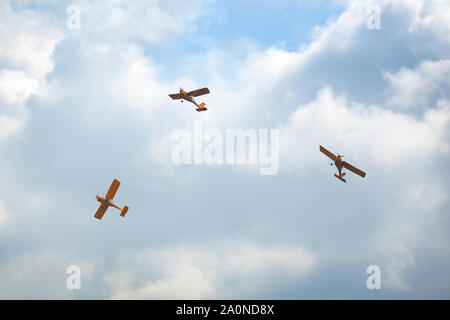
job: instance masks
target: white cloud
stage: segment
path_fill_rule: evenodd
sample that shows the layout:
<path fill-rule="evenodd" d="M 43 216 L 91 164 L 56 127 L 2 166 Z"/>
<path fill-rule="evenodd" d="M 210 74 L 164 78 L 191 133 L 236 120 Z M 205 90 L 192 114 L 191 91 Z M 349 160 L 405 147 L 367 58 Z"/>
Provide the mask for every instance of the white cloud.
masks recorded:
<path fill-rule="evenodd" d="M 288 123 L 281 128 L 281 137 L 280 141 L 282 148 L 280 155 L 281 161 L 285 160 L 290 166 L 299 167 L 317 160 L 319 156 L 308 156 L 312 151 L 317 155 L 318 146 L 323 145 L 343 154 L 350 152 L 352 157 L 366 163 L 373 163 L 378 166 L 387 165 L 400 166 L 414 158 L 418 162 L 442 154 L 448 154 L 450 145 L 447 139 L 450 122 L 450 101 L 441 101 L 436 109 L 430 109 L 425 112 L 422 119 L 417 120 L 412 116 L 394 112 L 375 106 L 367 106 L 348 101 L 344 96 L 335 96 L 331 90 L 327 88 L 319 92 L 315 101 L 298 108 L 290 117 Z M 306 140 L 313 149 L 295 147 Z"/>
<path fill-rule="evenodd" d="M 110 273 L 104 278 L 112 299 L 193 299 L 230 298 L 238 296 L 264 296 L 261 288 L 277 287 L 278 283 L 274 283 L 271 277 L 276 275 L 275 279 L 286 281 L 299 281 L 311 272 L 316 263 L 316 256 L 303 248 L 288 246 L 279 246 L 259 247 L 251 245 L 232 245 L 213 250 L 182 248 L 151 250 L 126 255 L 119 259 L 118 267 L 121 271 Z M 132 262 L 133 270 L 122 271 L 120 260 Z M 146 266 L 153 271 L 150 276 L 138 271 Z"/>
<path fill-rule="evenodd" d="M 145 111 L 153 111 L 166 103 L 168 96 L 162 93 L 168 92 L 175 90 L 157 78 L 160 76 L 158 67 L 150 62 L 138 48 L 124 48 L 123 52 L 116 61 L 121 63 L 116 71 L 121 77 L 112 77 L 113 79 L 109 84 L 112 98 L 120 105 L 126 108 L 130 107 L 139 109 L 145 113 L 150 114 L 154 113 Z"/>
<path fill-rule="evenodd" d="M 196 20 L 208 11 L 208 1 L 196 0 L 191 2 L 187 6 L 185 2 L 178 0 L 160 1 L 162 0 L 132 2 L 120 0 L 114 0 L 105 5 L 104 1 L 83 1 L 77 3 L 81 10 L 81 24 L 80 32 L 90 37 L 97 38 L 102 38 L 104 42 L 114 43 L 127 42 L 142 43 L 148 45 L 152 45 L 163 42 L 167 43 L 175 40 L 176 37 L 187 32 L 192 32 L 196 30 Z"/>
<path fill-rule="evenodd" d="M 0 41 L 2 45 L 0 52 L 0 64 L 12 70 L 21 70 L 33 78 L 40 79 L 53 69 L 53 62 L 51 56 L 57 43 L 62 37 L 61 33 L 46 18 L 46 16 L 30 10 L 24 10 L 16 12 L 12 10 L 8 3 L 3 2 L 0 6 Z"/>
<path fill-rule="evenodd" d="M 140 286 L 135 285 L 138 281 L 136 277 L 129 273 L 124 272 L 120 272 L 108 275 L 105 279 L 111 286 L 111 299 L 202 299 L 214 296 L 213 284 L 206 278 L 203 271 L 197 267 L 192 265 L 180 264 L 175 270 L 169 271 L 166 277 L 152 282 L 148 282 Z"/>
<path fill-rule="evenodd" d="M 402 0 L 400 1 L 390 1 L 389 3 L 398 10 L 407 10 L 411 17 L 411 23 L 409 27 L 410 32 L 414 32 L 418 33 L 424 30 L 429 30 L 435 33 L 436 37 L 446 43 L 450 43 L 450 3 L 445 0 L 428 0 L 414 1 Z"/>
<path fill-rule="evenodd" d="M 0 142 L 4 139 L 6 138 L 17 131 L 23 124 L 24 123 L 20 120 L 16 119 L 7 117 L 6 115 L 0 114 Z"/>
<path fill-rule="evenodd" d="M 75 297 L 81 292 L 76 290 L 69 290 L 66 286 L 67 278 L 71 275 L 66 273 L 68 265 L 78 265 L 81 269 L 81 290 L 85 284 L 88 287 L 93 278 L 94 266 L 91 262 L 60 251 L 43 250 L 45 251 L 33 252 L 17 255 L 3 262 L 0 266 L 0 298 L 5 299 L 70 299 Z"/>
<path fill-rule="evenodd" d="M 277 272 L 281 272 L 289 277 L 300 278 L 309 273 L 313 268 L 316 262 L 316 257 L 305 249 L 294 247 L 254 247 L 245 246 L 231 250 L 233 252 L 225 257 L 224 269 L 233 273 L 239 273 L 243 276 L 260 275 L 263 277 L 265 273 L 272 271 Z"/>
<path fill-rule="evenodd" d="M 436 98 L 443 99 L 450 99 L 450 60 L 445 59 L 436 61 L 424 61 L 417 67 L 413 69 L 403 68 L 396 73 L 384 72 L 384 77 L 389 81 L 390 87 L 389 91 L 391 95 L 388 100 L 388 104 L 398 109 L 403 110 L 410 108 L 426 108 L 433 107 L 435 102 Z M 432 99 L 434 95 L 434 100 Z"/>
<path fill-rule="evenodd" d="M 435 36 L 423 47 L 449 47 L 437 36 L 448 37 L 447 9 L 438 10 L 438 2 L 382 1 L 382 31 L 369 35 L 383 35 L 371 46 L 367 46 L 366 6 L 369 2 L 351 1 L 349 7 L 337 20 L 317 30 L 315 41 L 292 53 L 272 46 L 260 52 L 249 46 L 247 58 L 237 61 L 232 49 L 204 54 L 210 57 L 196 66 L 186 63 L 193 72 L 170 84 L 165 80 L 164 69 L 149 57 L 153 45 L 166 45 L 184 33 L 192 35 L 204 11 L 198 11 L 199 2 L 186 6 L 179 1 L 142 3 L 115 1 L 106 6 L 100 1 L 80 3 L 82 14 L 81 30 L 69 34 L 57 50 L 58 64 L 50 90 L 43 80 L 53 69 L 52 53 L 61 36 L 58 31 L 46 32 L 51 27 L 33 11 L 13 11 L 5 5 L 0 12 L 7 18 L 0 20 L 0 41 L 11 45 L 1 53 L 0 95 L 7 104 L 23 104 L 33 94 L 39 95 L 34 103 L 39 107 L 50 105 L 56 112 L 39 114 L 36 107 L 36 124 L 28 137 L 30 143 L 48 140 L 48 147 L 42 161 L 55 158 L 54 164 L 61 163 L 78 153 L 85 156 L 76 161 L 78 171 L 67 172 L 64 164 L 65 179 L 60 179 L 54 166 L 21 162 L 22 181 L 41 181 L 50 175 L 50 197 L 76 209 L 81 198 L 58 197 L 62 194 L 77 194 L 86 188 L 86 178 L 119 172 L 136 186 L 149 186 L 141 181 L 152 180 L 162 190 L 171 190 L 165 181 L 154 179 L 158 169 L 146 163 L 143 171 L 131 164 L 134 153 L 150 134 L 152 143 L 150 156 L 162 163 L 170 161 L 169 141 L 171 130 L 191 124 L 201 116 L 206 127 L 229 128 L 270 128 L 281 124 L 281 166 L 301 170 L 325 161 L 318 151 L 319 143 L 345 154 L 364 169 L 398 170 L 408 161 L 408 168 L 419 169 L 414 182 L 434 173 L 432 166 L 427 166 L 434 157 L 448 159 L 449 99 L 438 90 L 448 90 L 445 74 L 447 60 L 436 58 L 411 69 L 397 67 L 404 63 L 402 55 L 391 55 L 393 43 L 412 52 L 421 51 L 422 47 L 409 47 L 410 42 L 401 43 L 408 33 L 417 35 L 426 31 Z M 276 297 L 276 288 L 287 288 L 278 282 L 297 283 L 310 274 L 316 263 L 316 256 L 307 250 L 294 246 L 276 246 L 262 247 L 249 245 L 218 249 L 158 249 L 130 254 L 128 261 L 120 261 L 105 278 L 109 298 L 227 298 L 264 296 L 271 298 Z M 391 205 L 399 208 L 378 232 L 377 245 L 384 248 L 397 241 L 399 245 L 387 251 L 384 257 L 393 253 L 387 269 L 393 288 L 408 288 L 404 273 L 414 266 L 414 250 L 420 245 L 420 241 L 403 244 L 427 229 L 416 228 L 426 220 L 415 211 L 407 212 L 398 202 L 414 204 L 422 214 L 441 209 L 448 199 L 445 183 L 430 178 L 413 185 L 406 173 L 390 176 L 402 185 L 399 194 L 407 196 L 379 206 L 389 212 Z M 21 297 L 28 291 L 34 296 L 55 297 L 65 282 L 48 278 L 61 270 L 57 260 L 72 264 L 71 258 L 50 254 L 45 257 L 33 255 L 2 262 L 0 282 L 12 290 L 9 294 L 1 291 L 3 297 Z M 206 97 L 210 112 L 199 114 L 170 101 L 166 94 L 181 85 L 187 88 L 199 85 L 196 71 L 204 67 L 211 75 L 212 94 Z M 371 104 L 368 99 L 353 99 L 362 86 L 382 96 L 372 85 L 373 75 L 381 76 L 385 65 L 392 66 L 384 74 L 391 87 L 391 102 L 398 106 L 433 107 L 417 117 L 387 110 L 382 104 Z M 25 212 L 34 210 L 52 220 L 56 207 L 30 196 L 25 204 L 15 204 Z M 24 122 L 7 115 L 0 115 L 0 139 L 16 132 Z M 170 192 L 170 207 L 163 206 L 164 198 L 153 201 L 170 212 L 192 207 L 192 201 Z M 395 8 L 395 17 L 404 12 L 411 13 L 403 27 L 393 32 L 387 28 L 389 8 Z M 296 202 L 270 193 L 275 209 L 283 208 L 280 213 L 289 217 L 289 212 L 297 209 Z M 270 228 L 270 208 L 261 208 L 261 226 Z M 355 72 L 376 65 L 376 70 L 367 71 L 366 82 L 354 78 Z M 47 122 L 61 131 L 57 140 L 45 130 Z M 231 190 L 236 183 L 218 175 L 215 180 Z M 41 273 L 45 276 L 45 288 L 31 286 Z M 148 190 L 136 192 L 135 202 L 148 197 Z M 51 168 L 53 172 L 35 170 L 32 177 L 22 178 L 35 168 Z M 112 150 L 122 150 L 106 161 L 102 158 Z M 396 190 L 378 190 L 376 195 L 387 196 Z M 323 203 L 323 210 L 315 217 L 323 217 L 330 207 Z M 165 223 L 165 211 L 160 210 L 161 216 L 151 217 Z M 408 86 L 416 89 L 411 100 L 407 93 Z M 185 227 L 175 225 L 166 223 L 176 232 Z M 56 119 L 71 119 L 58 127 Z M 337 248 L 328 237 L 329 251 Z M 280 186 L 289 185 L 289 180 L 279 180 Z M 242 201 L 235 208 L 246 210 Z M 67 217 L 77 210 L 67 208 Z M 237 184 L 249 182 L 244 176 Z M 14 42 L 15 32 L 22 41 Z M 230 197 L 226 190 L 220 199 Z M 229 79 L 221 74 L 228 69 Z M 261 202 L 265 193 L 256 195 Z M 290 237 L 287 230 L 280 238 Z M 38 269 L 27 267 L 36 262 Z M 348 212 L 345 217 L 351 217 L 356 212 Z M 84 160 L 92 172 L 83 167 Z M 204 184 L 193 187 L 203 190 Z M 16 194 L 23 194 L 19 185 Z M 300 180 L 297 188 L 305 187 Z M 305 212 L 317 208 L 305 207 Z M 18 153 L 25 158 L 28 152 Z"/>
<path fill-rule="evenodd" d="M 228 53 L 228 46 L 222 49 L 214 48 L 189 63 L 189 70 L 184 70 L 192 77 L 199 73 L 205 72 L 209 75 L 212 94 L 208 99 L 217 117 L 203 116 L 206 121 L 213 126 L 228 127 L 232 124 L 242 127 L 241 123 L 277 121 L 300 102 L 307 101 L 313 98 L 314 93 L 325 86 L 333 87 L 339 92 L 345 92 L 351 97 L 370 93 L 372 100 L 380 100 L 384 96 L 378 92 L 385 90 L 386 83 L 383 79 L 382 69 L 405 63 L 395 56 L 387 60 L 385 50 L 403 50 L 405 46 L 415 46 L 409 49 L 413 57 L 421 57 L 415 45 L 414 39 L 426 31 L 434 36 L 424 39 L 427 48 L 443 43 L 438 36 L 449 28 L 449 22 L 439 18 L 449 9 L 447 5 L 440 10 L 441 3 L 437 1 L 431 2 L 422 1 L 417 5 L 410 1 L 383 1 L 377 2 L 382 8 L 382 17 L 389 16 L 388 23 L 379 31 L 369 31 L 366 26 L 367 8 L 375 3 L 369 1 L 349 1 L 348 7 L 335 21 L 331 21 L 325 26 L 316 27 L 314 40 L 295 51 L 287 51 L 273 46 L 258 52 L 254 47 L 242 46 L 247 49 L 246 58 L 240 60 Z M 424 94 L 415 92 L 407 97 L 407 83 L 400 83 L 398 78 L 391 93 L 408 99 L 412 103 L 415 96 Z M 438 76 L 441 80 L 433 78 L 422 80 L 433 89 L 433 81 L 444 81 L 445 72 L 437 73 L 438 65 L 430 70 L 423 70 L 430 77 Z M 441 23 L 431 24 L 419 23 L 425 15 L 429 21 L 436 17 Z M 437 55 L 447 52 L 447 47 L 435 52 Z M 395 17 L 402 21 L 401 25 L 395 25 Z M 390 75 L 389 71 L 384 71 L 385 78 Z M 427 69 L 428 64 L 424 63 L 423 68 Z M 395 28 L 396 33 L 388 31 Z M 411 24 L 416 26 L 410 30 Z"/>
<path fill-rule="evenodd" d="M 22 104 L 30 95 L 35 94 L 38 90 L 39 86 L 39 82 L 34 78 L 29 76 L 24 72 L 20 70 L 10 70 L 2 69 L 0 72 L 0 95 L 5 99 L 8 104 L 16 104 L 14 103 Z"/>
<path fill-rule="evenodd" d="M 388 289 L 402 290 L 403 291 L 412 289 L 408 283 L 405 279 L 410 269 L 414 264 L 414 257 L 411 252 L 411 248 L 409 248 L 404 244 L 400 242 L 389 243 L 389 246 L 385 247 L 385 253 L 388 258 L 385 267 L 382 271 L 383 272 L 382 277 L 384 279 L 382 282 L 382 286 Z"/>
<path fill-rule="evenodd" d="M 0 51 L 0 141 L 15 132 L 25 123 L 25 117 L 22 109 L 26 100 L 32 95 L 38 93 L 41 88 L 45 87 L 45 77 L 53 68 L 52 54 L 57 43 L 61 38 L 61 34 L 49 20 L 47 16 L 41 15 L 36 12 L 29 10 L 14 11 L 8 3 L 2 2 L 0 6 L 0 41 L 2 45 Z"/>

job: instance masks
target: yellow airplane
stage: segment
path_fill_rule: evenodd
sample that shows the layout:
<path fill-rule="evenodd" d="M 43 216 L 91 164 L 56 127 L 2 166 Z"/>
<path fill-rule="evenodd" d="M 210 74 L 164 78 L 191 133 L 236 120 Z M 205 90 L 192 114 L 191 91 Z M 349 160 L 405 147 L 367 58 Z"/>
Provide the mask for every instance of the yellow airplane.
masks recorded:
<path fill-rule="evenodd" d="M 332 153 L 320 145 L 320 151 L 334 161 L 334 164 L 337 168 L 339 172 L 339 175 L 334 174 L 335 177 L 346 183 L 346 180 L 342 178 L 345 176 L 345 172 L 340 173 L 342 169 L 345 168 L 360 176 L 364 178 L 366 174 L 366 173 L 357 168 L 342 160 L 343 155 L 339 155 L 337 156 Z M 333 166 L 333 163 L 329 164 Z"/>
<path fill-rule="evenodd" d="M 128 210 L 128 209 L 127 205 L 122 208 L 121 208 L 116 205 L 111 201 L 114 197 L 120 185 L 120 182 L 116 179 L 114 179 L 104 199 L 102 196 L 97 195 L 96 198 L 101 204 L 94 217 L 100 220 L 102 218 L 109 206 L 113 206 L 121 211 L 121 216 L 124 217 Z"/>
<path fill-rule="evenodd" d="M 205 103 L 197 104 L 193 97 L 195 97 L 203 95 L 210 93 L 209 89 L 205 87 L 205 88 L 195 90 L 188 92 L 187 92 L 181 88 L 180 89 L 179 93 L 173 94 L 169 94 L 170 97 L 175 100 L 179 99 L 183 99 L 180 101 L 182 102 L 185 100 L 190 102 L 197 106 L 196 111 L 201 112 L 199 111 L 204 111 L 209 110 L 205 107 Z"/>

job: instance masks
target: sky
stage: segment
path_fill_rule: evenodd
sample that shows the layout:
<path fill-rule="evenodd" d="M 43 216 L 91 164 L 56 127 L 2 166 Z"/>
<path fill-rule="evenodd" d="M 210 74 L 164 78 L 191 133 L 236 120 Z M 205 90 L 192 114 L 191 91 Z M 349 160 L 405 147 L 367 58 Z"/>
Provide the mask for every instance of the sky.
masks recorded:
<path fill-rule="evenodd" d="M 450 299 L 450 218 L 449 213 L 450 145 L 450 3 L 444 0 L 248 1 L 178 0 L 125 1 L 59 1 L 0 1 L 0 299 Z M 224 133 L 228 130 L 259 130 L 278 133 L 279 143 L 269 143 L 279 151 L 279 168 L 272 175 L 260 175 L 260 164 L 174 164 L 174 131 L 192 133 L 199 124 L 204 131 Z M 96 194 L 105 195 L 114 177 L 122 182 L 114 201 L 130 208 L 124 219 L 111 207 L 102 220 L 95 220 Z M 367 172 L 365 179 L 348 172 L 346 185 L 332 176 L 336 170 L 319 150 L 319 145 L 346 156 L 345 160 Z M 193 105 L 172 100 L 167 95 L 180 89 L 210 88 L 211 93 L 196 99 L 207 104 L 208 112 L 195 112 Z M 81 289 L 67 288 L 67 267 L 80 266 Z M 381 289 L 368 289 L 368 266 L 379 266 Z M 78 24 L 73 24 L 74 5 L 79 11 Z"/>

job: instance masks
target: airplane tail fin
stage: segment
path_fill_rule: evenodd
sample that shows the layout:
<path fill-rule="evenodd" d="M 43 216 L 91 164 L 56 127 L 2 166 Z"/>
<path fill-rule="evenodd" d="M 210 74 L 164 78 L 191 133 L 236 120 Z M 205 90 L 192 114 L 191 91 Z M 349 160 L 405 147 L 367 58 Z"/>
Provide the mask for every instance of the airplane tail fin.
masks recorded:
<path fill-rule="evenodd" d="M 205 103 L 201 103 L 196 110 L 196 111 L 200 112 L 201 111 L 205 111 L 208 109 L 205 107 Z"/>
<path fill-rule="evenodd" d="M 120 216 L 124 217 L 128 210 L 128 208 L 129 207 L 125 206 L 121 209 L 121 213 Z"/>
<path fill-rule="evenodd" d="M 334 176 L 345 183 L 346 183 L 346 180 L 342 178 L 344 177 L 342 176 L 345 176 L 345 173 L 343 173 L 339 175 L 334 174 Z"/>

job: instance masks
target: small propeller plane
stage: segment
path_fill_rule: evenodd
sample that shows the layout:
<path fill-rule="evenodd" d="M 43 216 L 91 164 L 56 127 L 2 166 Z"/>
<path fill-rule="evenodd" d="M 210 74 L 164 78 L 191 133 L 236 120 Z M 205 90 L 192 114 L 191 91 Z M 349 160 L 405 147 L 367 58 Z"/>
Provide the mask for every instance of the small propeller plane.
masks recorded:
<path fill-rule="evenodd" d="M 330 158 L 335 163 L 331 163 L 330 166 L 334 164 L 337 168 L 339 172 L 339 175 L 334 174 L 334 176 L 345 183 L 346 183 L 346 180 L 342 178 L 344 177 L 346 173 L 340 171 L 344 168 L 345 168 L 360 176 L 364 178 L 366 174 L 366 173 L 357 168 L 342 160 L 343 155 L 335 155 L 322 146 L 320 144 L 320 151 Z"/>
<path fill-rule="evenodd" d="M 190 102 L 197 106 L 195 110 L 199 112 L 209 110 L 205 107 L 205 103 L 200 103 L 200 105 L 194 100 L 194 96 L 195 97 L 203 95 L 210 93 L 209 89 L 206 87 L 204 88 L 195 90 L 188 92 L 187 92 L 181 88 L 180 89 L 179 93 L 173 94 L 169 94 L 170 97 L 175 100 L 179 99 L 183 99 L 180 101 L 182 102 L 185 100 Z"/>
<path fill-rule="evenodd" d="M 124 217 L 128 210 L 128 209 L 127 205 L 122 208 L 121 208 L 116 205 L 111 201 L 114 197 L 120 185 L 120 182 L 116 179 L 114 179 L 104 199 L 102 196 L 97 195 L 96 198 L 101 204 L 94 217 L 100 220 L 102 218 L 109 206 L 113 206 L 121 211 L 121 216 Z"/>

